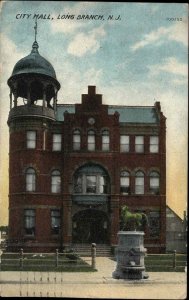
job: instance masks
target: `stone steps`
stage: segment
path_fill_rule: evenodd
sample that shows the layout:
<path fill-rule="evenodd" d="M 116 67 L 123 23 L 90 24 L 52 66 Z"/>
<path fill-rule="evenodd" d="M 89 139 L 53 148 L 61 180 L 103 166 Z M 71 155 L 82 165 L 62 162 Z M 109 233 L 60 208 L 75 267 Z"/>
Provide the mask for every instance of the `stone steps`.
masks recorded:
<path fill-rule="evenodd" d="M 91 256 L 91 244 L 74 244 L 73 246 L 72 244 L 72 249 L 80 256 Z M 101 257 L 108 257 L 112 256 L 111 251 L 111 246 L 109 245 L 101 244 L 97 244 L 96 247 L 96 256 Z"/>

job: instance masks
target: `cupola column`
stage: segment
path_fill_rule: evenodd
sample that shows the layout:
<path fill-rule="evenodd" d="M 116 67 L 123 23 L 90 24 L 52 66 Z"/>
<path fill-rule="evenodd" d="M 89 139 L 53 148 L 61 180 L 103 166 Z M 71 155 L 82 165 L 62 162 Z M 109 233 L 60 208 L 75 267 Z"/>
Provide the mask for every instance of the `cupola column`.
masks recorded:
<path fill-rule="evenodd" d="M 43 85 L 43 108 L 47 106 L 46 103 L 46 87 L 47 86 Z"/>
<path fill-rule="evenodd" d="M 58 92 L 56 88 L 55 89 L 55 94 L 53 100 L 53 104 L 54 110 L 56 113 L 57 107 L 57 94 Z"/>
<path fill-rule="evenodd" d="M 17 92 L 17 84 L 16 86 L 15 84 L 13 93 L 14 95 L 14 107 L 17 107 L 17 97 L 18 99 Z"/>
<path fill-rule="evenodd" d="M 31 82 L 28 82 L 27 89 L 27 103 L 30 107 L 31 103 Z"/>
<path fill-rule="evenodd" d="M 12 89 L 10 89 L 10 95 L 9 93 L 10 99 L 10 111 L 12 108 Z"/>

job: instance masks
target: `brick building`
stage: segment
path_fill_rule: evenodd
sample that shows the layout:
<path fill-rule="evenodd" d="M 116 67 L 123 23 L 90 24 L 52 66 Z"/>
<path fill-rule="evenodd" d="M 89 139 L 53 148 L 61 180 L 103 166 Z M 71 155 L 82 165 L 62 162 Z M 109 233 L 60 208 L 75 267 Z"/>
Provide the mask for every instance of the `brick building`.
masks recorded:
<path fill-rule="evenodd" d="M 126 204 L 132 211 L 142 211 L 148 215 L 149 223 L 145 236 L 145 245 L 149 252 L 159 253 L 165 251 L 166 227 L 166 120 L 161 110 L 160 103 L 156 102 L 153 106 L 124 106 L 104 105 L 102 101 L 102 95 L 96 92 L 96 86 L 88 86 L 88 94 L 83 94 L 81 103 L 75 104 L 57 104 L 57 95 L 60 85 L 57 79 L 53 66 L 38 53 L 38 42 L 34 41 L 30 54 L 17 62 L 8 81 L 10 89 L 10 111 L 8 119 L 10 134 L 9 169 L 9 250 L 14 251 L 22 247 L 26 251 L 53 251 L 57 248 L 72 247 L 76 244 L 88 244 L 92 242 L 113 246 L 117 245 L 117 233 L 119 229 L 121 207 Z"/>

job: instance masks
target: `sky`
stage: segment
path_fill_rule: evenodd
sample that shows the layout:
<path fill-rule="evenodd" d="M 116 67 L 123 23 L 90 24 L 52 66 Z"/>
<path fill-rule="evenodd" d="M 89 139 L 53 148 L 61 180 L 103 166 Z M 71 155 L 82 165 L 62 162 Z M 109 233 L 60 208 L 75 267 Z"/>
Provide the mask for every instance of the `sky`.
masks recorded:
<path fill-rule="evenodd" d="M 167 119 L 167 204 L 182 218 L 187 204 L 187 153 L 188 131 L 188 37 L 188 4 L 183 3 L 106 2 L 66 1 L 0 1 L 0 65 L 1 69 L 0 86 L 0 191 L 0 225 L 6 225 L 8 221 L 8 169 L 9 133 L 7 123 L 9 108 L 9 90 L 7 82 L 17 61 L 30 54 L 34 40 L 35 15 L 38 15 L 37 41 L 39 45 L 39 53 L 49 61 L 55 69 L 57 78 L 61 85 L 58 95 L 58 103 L 80 103 L 82 93 L 87 93 L 87 85 L 96 85 L 97 93 L 103 94 L 103 103 L 114 105 L 136 105 L 153 106 L 156 101 L 160 101 L 162 110 Z"/>

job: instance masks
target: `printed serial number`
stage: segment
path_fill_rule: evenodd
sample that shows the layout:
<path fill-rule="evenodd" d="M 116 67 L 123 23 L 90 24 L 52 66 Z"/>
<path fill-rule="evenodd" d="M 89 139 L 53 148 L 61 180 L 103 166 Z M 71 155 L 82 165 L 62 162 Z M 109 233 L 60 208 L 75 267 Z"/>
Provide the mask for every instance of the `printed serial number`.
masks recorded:
<path fill-rule="evenodd" d="M 182 21 L 182 18 L 175 18 L 177 17 L 171 18 L 167 17 L 166 20 L 171 21 Z"/>

